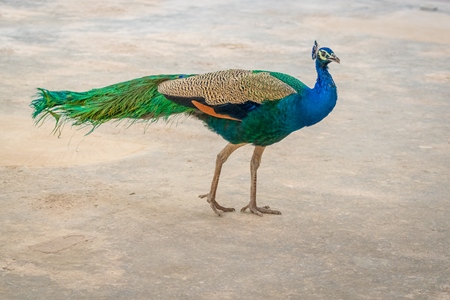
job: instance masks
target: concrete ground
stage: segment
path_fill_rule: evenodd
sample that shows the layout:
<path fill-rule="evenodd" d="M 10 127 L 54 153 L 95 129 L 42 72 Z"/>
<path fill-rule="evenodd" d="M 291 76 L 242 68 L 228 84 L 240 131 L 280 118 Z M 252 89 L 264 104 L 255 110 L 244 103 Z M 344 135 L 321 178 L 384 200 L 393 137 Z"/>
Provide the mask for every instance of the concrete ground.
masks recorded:
<path fill-rule="evenodd" d="M 107 1 L 0 0 L 0 299 L 441 299 L 450 299 L 450 2 L 446 1 L 254 1 L 111 0 Z M 87 137 L 88 128 L 65 127 L 60 136 L 52 134 L 53 120 L 35 128 L 28 105 L 37 88 L 82 91 L 148 75 L 166 73 L 199 73 L 231 68 L 264 69 L 292 74 L 311 86 L 317 76 L 309 53 L 315 39 L 334 50 L 342 63 L 330 65 L 339 93 L 337 108 L 321 123 L 293 134 L 266 150 L 259 173 L 258 203 L 281 210 L 283 214 L 260 217 L 238 211 L 248 202 L 250 145 L 237 151 L 224 166 L 217 199 L 222 205 L 237 207 L 237 211 L 218 218 L 199 195 L 208 191 L 216 156 L 226 142 L 193 119 L 177 118 L 169 124 L 106 124 Z"/>

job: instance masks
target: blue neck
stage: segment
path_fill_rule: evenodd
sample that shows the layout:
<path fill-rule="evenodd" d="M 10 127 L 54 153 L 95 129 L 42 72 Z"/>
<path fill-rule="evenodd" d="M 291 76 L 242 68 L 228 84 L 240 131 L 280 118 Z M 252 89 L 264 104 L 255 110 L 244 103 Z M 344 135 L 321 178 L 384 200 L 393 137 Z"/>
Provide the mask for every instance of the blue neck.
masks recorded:
<path fill-rule="evenodd" d="M 327 65 L 322 64 L 316 59 L 316 68 L 318 76 L 315 85 L 313 89 L 306 90 L 302 93 L 298 94 L 286 102 L 291 102 L 290 104 L 286 103 L 286 104 L 291 106 L 292 119 L 291 128 L 294 131 L 306 126 L 311 126 L 319 122 L 327 116 L 332 111 L 336 104 L 337 100 L 337 91 L 336 86 L 328 70 Z"/>
<path fill-rule="evenodd" d="M 325 65 L 316 60 L 316 69 L 318 76 L 314 89 L 315 90 L 320 93 L 329 92 L 334 92 L 336 95 L 336 99 L 337 101 L 336 86 L 332 78 L 332 77 L 328 71 L 328 64 Z"/>

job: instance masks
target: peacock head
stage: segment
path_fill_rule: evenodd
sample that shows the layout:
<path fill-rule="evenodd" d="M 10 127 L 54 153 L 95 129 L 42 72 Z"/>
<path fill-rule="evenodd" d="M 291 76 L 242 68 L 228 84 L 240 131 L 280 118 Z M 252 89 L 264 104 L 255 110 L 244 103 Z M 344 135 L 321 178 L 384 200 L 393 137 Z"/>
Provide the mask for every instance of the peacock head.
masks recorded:
<path fill-rule="evenodd" d="M 312 60 L 317 59 L 318 63 L 324 66 L 326 66 L 331 62 L 335 62 L 340 63 L 340 60 L 334 53 L 330 48 L 324 47 L 319 48 L 317 41 L 316 40 L 312 49 Z"/>

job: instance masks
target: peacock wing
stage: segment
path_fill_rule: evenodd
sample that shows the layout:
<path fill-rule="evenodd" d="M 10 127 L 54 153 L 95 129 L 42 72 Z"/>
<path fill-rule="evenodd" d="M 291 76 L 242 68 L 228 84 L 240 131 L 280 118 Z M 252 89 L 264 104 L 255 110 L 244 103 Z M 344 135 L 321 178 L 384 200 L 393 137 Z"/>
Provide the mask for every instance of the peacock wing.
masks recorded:
<path fill-rule="evenodd" d="M 172 97 L 189 98 L 193 99 L 202 97 L 207 105 L 218 105 L 230 103 L 235 104 L 239 104 L 251 101 L 259 104 L 266 100 L 278 100 L 296 92 L 291 86 L 272 76 L 267 72 L 260 72 L 256 73 L 246 70 L 232 69 L 230 70 L 220 71 L 209 73 L 201 74 L 189 77 L 166 81 L 161 83 L 158 87 L 158 91 L 163 94 Z"/>

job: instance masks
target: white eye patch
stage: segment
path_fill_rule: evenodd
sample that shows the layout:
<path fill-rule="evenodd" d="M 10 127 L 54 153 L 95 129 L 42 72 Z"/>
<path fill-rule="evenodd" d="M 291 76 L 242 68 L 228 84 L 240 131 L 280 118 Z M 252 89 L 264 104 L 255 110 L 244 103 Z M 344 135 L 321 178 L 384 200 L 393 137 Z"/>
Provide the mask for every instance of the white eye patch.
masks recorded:
<path fill-rule="evenodd" d="M 319 53 L 318 53 L 321 60 L 325 60 L 330 56 L 326 51 L 322 50 L 320 50 Z"/>

